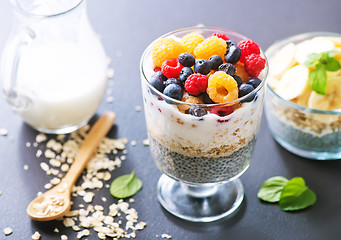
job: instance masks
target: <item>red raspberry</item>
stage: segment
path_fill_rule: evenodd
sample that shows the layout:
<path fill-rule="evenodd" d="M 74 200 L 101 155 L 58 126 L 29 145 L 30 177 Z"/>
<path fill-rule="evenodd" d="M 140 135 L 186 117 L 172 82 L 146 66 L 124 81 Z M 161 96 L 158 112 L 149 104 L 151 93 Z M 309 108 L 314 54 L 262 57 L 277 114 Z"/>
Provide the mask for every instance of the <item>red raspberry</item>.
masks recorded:
<path fill-rule="evenodd" d="M 258 45 L 256 43 L 249 39 L 244 39 L 246 40 L 243 40 L 238 43 L 238 47 L 240 48 L 241 52 L 240 62 L 244 63 L 245 57 L 253 53 L 258 54 L 260 54 L 260 49 Z"/>
<path fill-rule="evenodd" d="M 208 37 L 215 36 L 222 39 L 226 41 L 226 40 L 230 40 L 226 35 L 222 33 L 221 33 L 218 32 L 214 33 Z"/>
<path fill-rule="evenodd" d="M 245 57 L 245 61 L 244 64 L 245 70 L 251 78 L 252 77 L 257 77 L 264 68 L 265 66 L 266 60 L 259 55 L 260 54 L 254 54 L 254 53 Z"/>
<path fill-rule="evenodd" d="M 162 63 L 161 68 L 161 70 L 164 76 L 165 76 L 168 78 L 175 78 L 179 77 L 179 75 L 183 67 L 179 62 L 178 59 L 174 59 L 170 60 L 166 60 Z"/>
<path fill-rule="evenodd" d="M 161 68 L 160 67 L 156 67 L 153 69 L 154 71 L 155 72 L 161 71 Z"/>
<path fill-rule="evenodd" d="M 195 73 L 197 74 L 193 74 L 188 77 L 185 83 L 185 87 L 188 93 L 192 95 L 196 96 L 206 91 L 208 84 L 208 79 L 206 76 L 199 73 Z"/>
<path fill-rule="evenodd" d="M 223 107 L 215 107 L 210 110 L 210 112 L 219 116 L 223 117 L 228 115 L 232 113 L 234 110 L 233 106 L 227 106 Z"/>

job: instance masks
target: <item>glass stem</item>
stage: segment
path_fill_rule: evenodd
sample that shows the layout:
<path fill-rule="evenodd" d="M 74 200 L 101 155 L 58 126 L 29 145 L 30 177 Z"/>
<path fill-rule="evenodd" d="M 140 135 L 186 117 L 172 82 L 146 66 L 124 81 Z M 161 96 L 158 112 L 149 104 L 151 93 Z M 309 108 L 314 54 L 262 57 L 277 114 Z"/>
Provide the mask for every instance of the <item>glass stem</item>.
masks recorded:
<path fill-rule="evenodd" d="M 183 189 L 186 193 L 189 196 L 197 198 L 205 198 L 211 196 L 217 192 L 218 186 L 216 185 L 195 185 L 181 184 Z"/>

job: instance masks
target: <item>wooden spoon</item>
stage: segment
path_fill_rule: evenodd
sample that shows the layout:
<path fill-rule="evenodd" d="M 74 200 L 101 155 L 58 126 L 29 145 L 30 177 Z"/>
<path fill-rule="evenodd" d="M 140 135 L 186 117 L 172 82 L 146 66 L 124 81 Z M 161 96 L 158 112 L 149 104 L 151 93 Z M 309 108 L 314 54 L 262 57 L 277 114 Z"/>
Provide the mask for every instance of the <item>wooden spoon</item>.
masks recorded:
<path fill-rule="evenodd" d="M 79 176 L 82 172 L 91 156 L 93 155 L 102 139 L 103 139 L 111 128 L 116 118 L 115 112 L 107 112 L 101 117 L 96 122 L 85 139 L 71 167 L 60 183 L 53 188 L 41 195 L 37 197 L 31 202 L 27 208 L 27 213 L 31 219 L 38 221 L 47 221 L 56 219 L 62 217 L 70 210 L 71 204 L 70 197 L 72 188 Z"/>

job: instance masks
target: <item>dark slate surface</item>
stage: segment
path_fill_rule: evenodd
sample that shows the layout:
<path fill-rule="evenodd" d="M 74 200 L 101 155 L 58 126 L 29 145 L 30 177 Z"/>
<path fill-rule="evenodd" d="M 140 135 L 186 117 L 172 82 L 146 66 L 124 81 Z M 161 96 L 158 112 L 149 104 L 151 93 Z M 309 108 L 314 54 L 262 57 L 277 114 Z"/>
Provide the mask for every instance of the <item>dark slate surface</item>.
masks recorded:
<path fill-rule="evenodd" d="M 139 59 L 145 47 L 158 36 L 175 29 L 201 24 L 230 29 L 254 39 L 264 50 L 273 42 L 284 37 L 308 31 L 332 31 L 341 33 L 341 4 L 340 0 L 268 1 L 264 0 L 218 1 L 138 1 L 88 0 L 89 18 L 94 28 L 101 36 L 108 55 L 113 60 L 111 65 L 115 70 L 114 84 L 112 88 L 115 101 L 110 104 L 103 100 L 98 115 L 108 110 L 115 111 L 118 116 L 116 126 L 110 133 L 110 137 L 126 137 L 139 143 L 134 147 L 128 145 L 128 154 L 123 166 L 112 173 L 113 177 L 130 172 L 133 168 L 137 170 L 137 174 L 144 184 L 143 190 L 136 195 L 133 206 L 138 210 L 140 219 L 146 221 L 148 225 L 143 231 L 137 233 L 137 239 L 161 239 L 161 233 L 169 233 L 175 240 L 223 239 L 341 239 L 341 204 L 341 161 L 314 161 L 301 158 L 288 152 L 277 144 L 270 135 L 265 117 L 263 118 L 254 157 L 250 167 L 241 178 L 245 188 L 245 199 L 239 211 L 234 217 L 209 224 L 196 224 L 183 221 L 171 215 L 160 206 L 156 197 L 156 186 L 160 173 L 155 166 L 148 149 L 140 142 L 147 137 L 143 112 L 135 112 L 135 106 L 142 105 L 139 70 Z M 3 193 L 0 197 L 0 239 L 31 239 L 31 235 L 38 230 L 42 235 L 42 240 L 59 239 L 61 234 L 67 234 L 71 240 L 77 235 L 69 229 L 64 228 L 60 222 L 39 223 L 31 221 L 24 211 L 31 200 L 50 178 L 41 171 L 39 164 L 41 160 L 35 157 L 36 150 L 25 146 L 26 142 L 33 142 L 37 132 L 23 123 L 19 116 L 14 113 L 1 97 L 0 100 L 0 128 L 7 128 L 9 132 L 8 136 L 0 136 L 0 189 Z M 316 205 L 306 210 L 294 213 L 282 212 L 276 205 L 264 204 L 257 199 L 256 193 L 265 179 L 276 175 L 281 175 L 286 177 L 303 176 L 311 189 L 316 191 L 318 198 Z M 11 28 L 12 11 L 8 0 L 0 2 L 0 45 L 1 53 Z M 115 201 L 104 188 L 99 194 L 108 198 L 107 205 Z M 12 235 L 6 237 L 1 231 L 6 227 L 11 227 L 14 231 Z M 88 239 L 98 239 L 92 231 Z M 52 232 L 56 226 L 61 230 L 59 234 Z M 22 168 L 26 163 L 29 167 L 28 172 Z"/>

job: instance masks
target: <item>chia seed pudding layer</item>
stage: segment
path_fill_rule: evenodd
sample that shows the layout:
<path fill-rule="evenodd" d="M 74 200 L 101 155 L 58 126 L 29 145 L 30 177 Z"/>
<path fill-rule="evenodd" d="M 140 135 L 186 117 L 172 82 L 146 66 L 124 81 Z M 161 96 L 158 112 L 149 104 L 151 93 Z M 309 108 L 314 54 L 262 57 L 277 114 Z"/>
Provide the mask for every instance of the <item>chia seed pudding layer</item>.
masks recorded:
<path fill-rule="evenodd" d="M 165 174 L 175 179 L 193 183 L 211 183 L 225 181 L 237 176 L 244 172 L 248 168 L 255 144 L 255 137 L 247 144 L 241 148 L 235 151 L 230 156 L 220 156 L 215 158 L 195 156 L 195 157 L 186 156 L 171 150 L 161 145 L 156 139 L 149 137 L 150 141 L 150 148 L 157 167 Z"/>
<path fill-rule="evenodd" d="M 266 110 L 265 112 L 267 117 L 269 126 L 272 133 L 278 141 L 290 146 L 294 149 L 305 152 L 310 153 L 311 157 L 315 159 L 314 155 L 318 154 L 327 155 L 340 154 L 341 150 L 341 116 L 334 115 L 306 113 L 284 105 L 274 99 L 273 93 L 269 93 L 266 98 L 268 98 L 265 102 Z"/>

